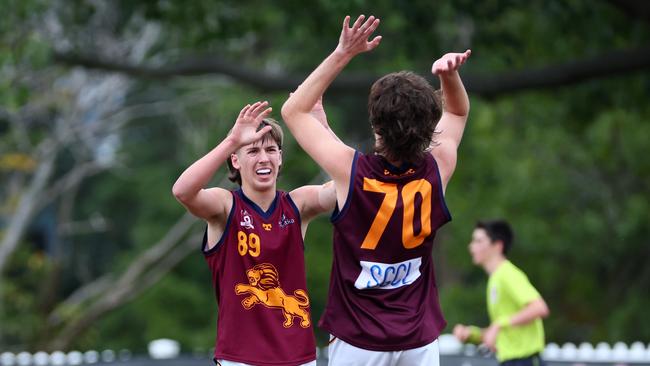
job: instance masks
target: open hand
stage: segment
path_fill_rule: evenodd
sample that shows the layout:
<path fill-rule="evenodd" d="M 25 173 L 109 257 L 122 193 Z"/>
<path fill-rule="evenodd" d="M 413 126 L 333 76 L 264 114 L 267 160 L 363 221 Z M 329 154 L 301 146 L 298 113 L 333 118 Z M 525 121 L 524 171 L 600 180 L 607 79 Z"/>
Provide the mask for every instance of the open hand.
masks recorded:
<path fill-rule="evenodd" d="M 376 29 L 378 27 L 380 20 L 371 15 L 364 23 L 365 15 L 360 15 L 351 27 L 349 26 L 350 16 L 344 18 L 342 30 L 337 48 L 340 51 L 352 57 L 360 53 L 367 52 L 378 46 L 381 40 L 381 36 L 377 36 L 369 42 L 368 39 Z"/>
<path fill-rule="evenodd" d="M 231 138 L 233 138 L 238 145 L 243 146 L 255 142 L 261 138 L 273 128 L 270 126 L 266 126 L 258 131 L 256 130 L 262 121 L 272 110 L 267 101 L 262 102 L 258 101 L 251 105 L 247 104 L 240 112 L 231 133 Z"/>
<path fill-rule="evenodd" d="M 432 73 L 436 75 L 446 74 L 447 73 L 456 72 L 460 67 L 468 59 L 471 54 L 471 50 L 467 49 L 464 53 L 448 53 L 444 55 L 433 63 L 432 68 Z"/>

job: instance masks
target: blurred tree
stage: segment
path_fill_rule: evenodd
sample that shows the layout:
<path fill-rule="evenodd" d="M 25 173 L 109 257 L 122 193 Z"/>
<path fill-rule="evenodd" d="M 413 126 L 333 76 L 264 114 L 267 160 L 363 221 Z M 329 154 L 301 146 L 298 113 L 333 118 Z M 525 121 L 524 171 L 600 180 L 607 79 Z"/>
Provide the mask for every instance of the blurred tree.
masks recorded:
<path fill-rule="evenodd" d="M 475 219 L 502 215 L 514 222 L 518 240 L 513 254 L 549 302 L 548 338 L 554 341 L 649 340 L 650 330 L 635 325 L 650 322 L 647 312 L 650 272 L 647 268 L 650 166 L 643 158 L 648 152 L 649 89 L 648 6 L 645 2 L 580 0 L 567 3 L 535 1 L 444 1 L 369 1 L 261 2 L 208 1 L 4 0 L 1 5 L 10 11 L 0 24 L 0 231 L 0 345 L 4 348 L 143 347 L 154 337 L 175 337 L 190 349 L 209 349 L 213 343 L 215 312 L 209 275 L 198 254 L 200 229 L 168 192 L 179 172 L 224 137 L 242 103 L 267 98 L 278 111 L 287 94 L 335 46 L 343 15 L 365 13 L 381 17 L 382 46 L 352 64 L 324 99 L 332 125 L 344 140 L 364 150 L 370 142 L 364 107 L 368 87 L 378 75 L 400 69 L 413 69 L 426 76 L 432 60 L 442 52 L 472 48 L 474 54 L 463 73 L 472 97 L 472 110 L 456 174 L 446 196 L 455 221 L 440 231 L 437 261 L 444 309 L 450 322 L 484 320 L 484 276 L 470 264 L 466 245 Z M 308 281 L 315 319 L 324 307 L 331 254 L 329 227 L 324 219 L 313 224 L 307 237 Z M 281 183 L 283 189 L 325 178 L 289 137 L 284 150 L 285 163 Z M 214 183 L 223 184 L 223 172 Z"/>

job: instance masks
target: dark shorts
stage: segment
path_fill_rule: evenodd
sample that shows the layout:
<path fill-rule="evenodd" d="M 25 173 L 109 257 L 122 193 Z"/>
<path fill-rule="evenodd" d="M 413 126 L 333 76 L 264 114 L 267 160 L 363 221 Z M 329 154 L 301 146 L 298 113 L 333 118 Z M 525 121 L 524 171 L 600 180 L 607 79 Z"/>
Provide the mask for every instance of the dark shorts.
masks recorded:
<path fill-rule="evenodd" d="M 545 364 L 538 353 L 535 354 L 528 357 L 508 360 L 501 362 L 499 366 L 545 366 Z"/>

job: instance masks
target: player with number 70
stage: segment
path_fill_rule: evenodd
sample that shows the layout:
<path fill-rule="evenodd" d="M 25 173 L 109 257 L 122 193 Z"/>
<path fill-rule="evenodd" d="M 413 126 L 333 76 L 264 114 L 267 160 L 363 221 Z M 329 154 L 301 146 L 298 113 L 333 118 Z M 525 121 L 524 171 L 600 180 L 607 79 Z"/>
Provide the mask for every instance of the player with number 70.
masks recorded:
<path fill-rule="evenodd" d="M 372 50 L 380 44 L 381 36 L 370 38 L 381 22 L 372 15 L 366 19 L 362 14 L 350 27 L 350 17 L 345 18 L 338 46 L 312 73 L 293 94 L 282 108 L 283 119 L 301 146 L 332 178 L 336 187 L 337 205 L 332 220 L 334 227 L 334 257 L 327 305 L 319 325 L 330 333 L 329 364 L 377 365 L 382 364 L 407 365 L 437 365 L 439 361 L 437 338 L 446 324 L 440 309 L 432 262 L 432 248 L 436 230 L 451 219 L 444 201 L 444 191 L 455 169 L 457 153 L 469 111 L 469 101 L 458 71 L 472 52 L 448 53 L 433 63 L 432 72 L 440 78 L 444 102 L 424 77 L 405 71 L 389 74 L 376 81 L 371 88 L 368 104 L 370 123 L 375 139 L 375 154 L 362 154 L 327 134 L 323 127 L 309 112 L 313 104 L 354 56 Z"/>

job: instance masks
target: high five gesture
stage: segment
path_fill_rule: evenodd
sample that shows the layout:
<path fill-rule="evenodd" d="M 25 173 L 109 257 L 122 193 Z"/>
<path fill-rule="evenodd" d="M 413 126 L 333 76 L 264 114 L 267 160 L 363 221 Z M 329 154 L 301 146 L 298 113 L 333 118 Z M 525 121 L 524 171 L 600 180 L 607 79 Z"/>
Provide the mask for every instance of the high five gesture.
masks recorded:
<path fill-rule="evenodd" d="M 337 51 L 343 52 L 353 57 L 360 53 L 367 52 L 377 47 L 381 40 L 382 36 L 377 36 L 370 41 L 367 40 L 377 28 L 380 22 L 380 20 L 371 15 L 364 23 L 365 15 L 360 15 L 352 26 L 352 27 L 349 26 L 350 16 L 346 16 L 343 22 L 343 28 L 339 39 L 339 43 L 337 47 Z"/>

